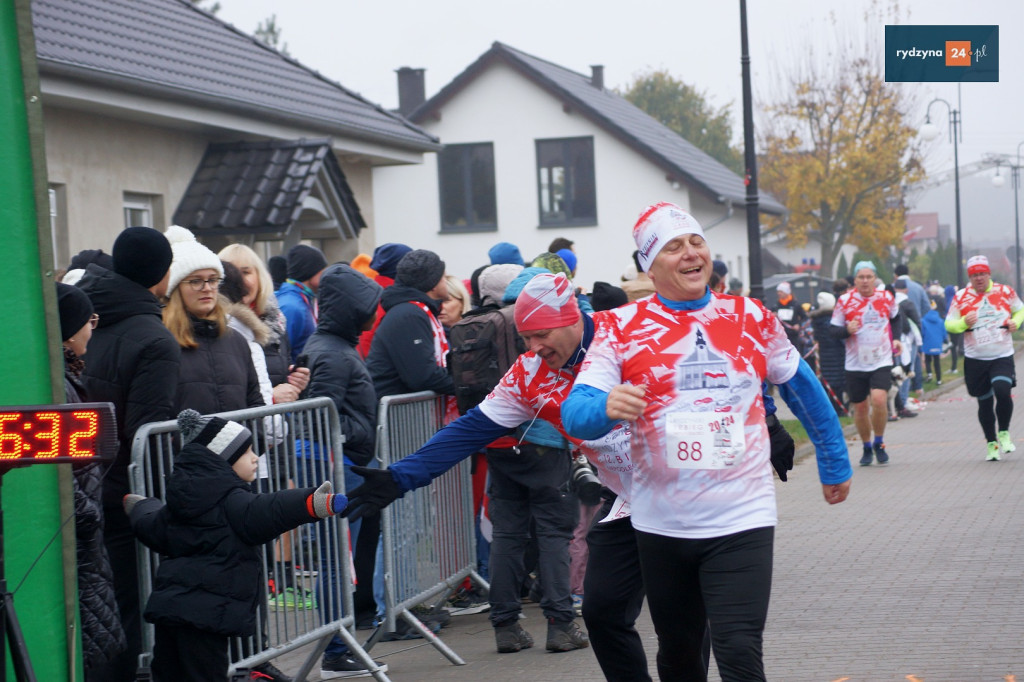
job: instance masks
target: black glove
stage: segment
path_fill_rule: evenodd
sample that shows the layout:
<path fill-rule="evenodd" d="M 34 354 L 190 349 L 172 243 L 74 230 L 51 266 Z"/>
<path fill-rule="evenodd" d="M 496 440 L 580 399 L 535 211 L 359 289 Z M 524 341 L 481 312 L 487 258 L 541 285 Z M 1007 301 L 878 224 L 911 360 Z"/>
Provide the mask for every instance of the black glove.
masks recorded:
<path fill-rule="evenodd" d="M 795 442 L 774 414 L 766 418 L 770 439 L 770 456 L 771 462 L 779 477 L 783 482 L 787 481 L 787 471 L 792 470 L 794 464 Z"/>
<path fill-rule="evenodd" d="M 365 516 L 372 516 L 378 514 L 382 509 L 403 496 L 403 492 L 395 481 L 390 471 L 386 469 L 378 469 L 359 466 L 353 466 L 350 471 L 364 478 L 363 483 L 352 490 L 348 492 L 349 503 L 340 516 L 348 518 L 350 522 L 355 521 Z"/>

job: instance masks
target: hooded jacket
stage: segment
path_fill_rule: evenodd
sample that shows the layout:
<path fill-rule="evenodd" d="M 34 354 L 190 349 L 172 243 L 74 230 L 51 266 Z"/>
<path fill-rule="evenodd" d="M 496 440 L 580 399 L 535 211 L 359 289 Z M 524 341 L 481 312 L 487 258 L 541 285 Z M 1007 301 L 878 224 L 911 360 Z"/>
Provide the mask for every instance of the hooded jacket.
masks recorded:
<path fill-rule="evenodd" d="M 305 349 L 311 374 L 310 382 L 302 398 L 328 397 L 335 403 L 345 438 L 344 454 L 353 464 L 366 465 L 374 456 L 376 423 L 377 398 L 372 379 L 356 348 L 362 327 L 375 315 L 383 290 L 380 286 L 347 265 L 335 265 L 327 269 L 320 278 L 320 313 L 316 332 L 307 341 Z"/>
<path fill-rule="evenodd" d="M 948 337 L 945 327 L 943 319 L 936 308 L 930 308 L 923 317 L 922 322 L 922 335 L 923 339 L 922 352 L 927 355 L 941 355 L 944 344 Z"/>
<path fill-rule="evenodd" d="M 262 574 L 261 545 L 304 523 L 316 521 L 307 511 L 306 498 L 314 492 L 313 488 L 285 490 L 270 494 L 254 494 L 246 482 L 237 476 L 227 462 L 202 445 L 189 442 L 178 455 L 167 486 L 166 505 L 156 498 L 143 499 L 133 508 L 130 518 L 133 529 L 141 542 L 163 556 L 143 615 L 148 622 L 187 626 L 224 636 L 243 636 L 254 634 L 256 609 L 266 587 Z"/>
<path fill-rule="evenodd" d="M 440 309 L 440 302 L 427 296 L 424 292 L 397 282 L 384 291 L 381 302 L 385 315 L 378 326 L 366 363 L 374 384 L 378 398 L 386 396 L 430 390 L 440 394 L 454 394 L 454 383 L 446 368 L 439 364 L 434 352 L 434 331 L 425 312 L 412 302 L 424 303 L 436 317 Z"/>
<path fill-rule="evenodd" d="M 123 515 L 121 504 L 123 496 L 129 492 L 127 470 L 130 460 L 132 440 L 136 430 L 144 424 L 172 419 L 177 385 L 173 378 L 178 376 L 181 359 L 181 348 L 162 322 L 162 309 L 155 296 L 146 288 L 112 271 L 90 263 L 79 285 L 89 297 L 100 320 L 88 346 L 89 360 L 81 379 L 90 400 L 114 403 L 119 443 L 118 454 L 103 483 L 103 505 Z"/>

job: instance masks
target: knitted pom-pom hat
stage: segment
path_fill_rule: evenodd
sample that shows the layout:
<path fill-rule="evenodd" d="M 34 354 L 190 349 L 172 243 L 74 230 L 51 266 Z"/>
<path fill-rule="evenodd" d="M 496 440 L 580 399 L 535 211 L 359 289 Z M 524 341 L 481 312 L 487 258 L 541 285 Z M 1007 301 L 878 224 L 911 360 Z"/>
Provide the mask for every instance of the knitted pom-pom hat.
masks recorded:
<path fill-rule="evenodd" d="M 168 283 L 168 295 L 175 290 L 181 281 L 197 270 L 206 269 L 214 269 L 222 279 L 224 275 L 222 264 L 218 256 L 208 248 L 198 242 L 192 232 L 183 227 L 172 225 L 164 233 L 171 246 L 173 257 L 170 267 L 170 275 Z"/>
<path fill-rule="evenodd" d="M 182 444 L 197 443 L 205 447 L 232 465 L 253 445 L 252 433 L 242 425 L 216 416 L 204 417 L 195 410 L 187 409 L 178 414 L 177 420 L 182 439 Z"/>

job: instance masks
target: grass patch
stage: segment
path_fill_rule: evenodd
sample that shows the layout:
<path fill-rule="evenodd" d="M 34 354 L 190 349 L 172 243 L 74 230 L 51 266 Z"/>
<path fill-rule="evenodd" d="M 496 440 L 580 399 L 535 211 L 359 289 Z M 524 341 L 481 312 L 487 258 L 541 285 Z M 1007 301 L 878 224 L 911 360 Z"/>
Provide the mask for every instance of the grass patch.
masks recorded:
<path fill-rule="evenodd" d="M 791 436 L 797 448 L 810 441 L 802 424 L 796 419 L 782 419 L 780 422 Z M 843 428 L 853 423 L 853 416 L 846 416 L 838 418 Z"/>

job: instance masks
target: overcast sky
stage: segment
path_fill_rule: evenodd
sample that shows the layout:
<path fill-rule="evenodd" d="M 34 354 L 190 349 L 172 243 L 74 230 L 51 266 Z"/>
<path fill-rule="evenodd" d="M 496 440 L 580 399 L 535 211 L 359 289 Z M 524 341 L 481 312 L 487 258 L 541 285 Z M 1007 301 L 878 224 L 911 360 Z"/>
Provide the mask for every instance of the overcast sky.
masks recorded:
<path fill-rule="evenodd" d="M 275 13 L 290 55 L 372 101 L 391 109 L 397 106 L 396 69 L 403 66 L 426 69 L 427 97 L 435 94 L 497 41 L 584 74 L 593 64 L 604 65 L 606 86 L 620 89 L 640 73 L 660 68 L 704 92 L 714 106 L 732 104 L 735 138 L 741 141 L 742 125 L 739 0 L 631 0 L 627 3 L 587 0 L 489 0 L 375 0 L 221 0 L 220 18 L 251 34 L 261 20 Z M 918 123 L 923 123 L 926 103 L 940 96 L 962 111 L 963 139 L 959 149 L 962 168 L 989 153 L 1015 154 L 1024 134 L 1024 0 L 902 0 L 900 23 L 917 25 L 988 24 L 999 25 L 1000 82 L 963 84 L 959 105 L 956 84 L 928 83 L 907 85 L 920 105 Z M 748 24 L 755 106 L 776 96 L 778 74 L 788 72 L 811 50 L 819 62 L 829 60 L 827 53 L 836 33 L 828 19 L 833 14 L 840 34 L 873 40 L 881 51 L 885 20 L 864 20 L 872 0 L 748 0 Z M 932 172 L 953 168 L 953 148 L 945 131 L 927 148 L 927 166 Z M 933 120 L 946 128 L 947 109 L 938 102 L 931 109 Z M 1012 228 L 1012 190 L 1006 182 L 1007 204 Z"/>

